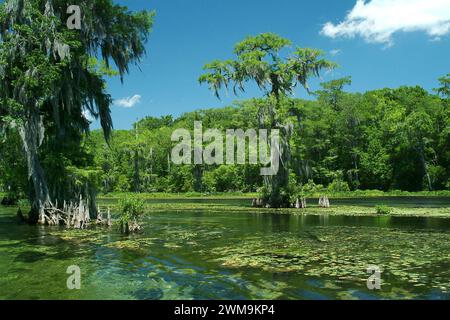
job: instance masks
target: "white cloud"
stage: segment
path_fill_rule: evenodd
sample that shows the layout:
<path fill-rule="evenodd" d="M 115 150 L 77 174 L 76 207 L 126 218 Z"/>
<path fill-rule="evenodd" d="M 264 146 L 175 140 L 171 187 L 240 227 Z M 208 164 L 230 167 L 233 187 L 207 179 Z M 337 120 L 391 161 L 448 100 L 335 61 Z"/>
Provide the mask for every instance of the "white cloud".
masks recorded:
<path fill-rule="evenodd" d="M 339 55 L 342 51 L 340 50 L 342 49 L 334 49 L 330 51 L 330 55 L 333 56 Z"/>
<path fill-rule="evenodd" d="M 393 45 L 392 35 L 397 32 L 408 32 L 419 31 L 426 32 L 433 40 L 450 33 L 450 0 L 357 0 L 356 4 L 353 8 L 347 15 L 344 21 L 336 25 L 330 22 L 326 23 L 321 31 L 323 35 L 334 38 L 341 37 L 347 37 L 352 38 L 356 36 L 362 36 L 367 42 L 384 43 L 388 45 Z"/>
<path fill-rule="evenodd" d="M 131 108 L 133 107 L 141 101 L 141 96 L 137 94 L 136 94 L 131 97 L 128 97 L 116 100 L 115 103 L 117 105 L 126 108 Z"/>

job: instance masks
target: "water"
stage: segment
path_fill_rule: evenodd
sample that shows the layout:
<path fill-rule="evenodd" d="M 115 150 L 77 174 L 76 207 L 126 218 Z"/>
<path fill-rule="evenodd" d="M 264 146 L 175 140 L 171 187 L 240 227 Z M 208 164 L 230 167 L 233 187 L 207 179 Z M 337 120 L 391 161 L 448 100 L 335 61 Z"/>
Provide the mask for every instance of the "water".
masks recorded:
<path fill-rule="evenodd" d="M 377 197 L 355 198 L 334 198 L 331 200 L 333 205 L 339 205 L 373 207 L 377 205 L 387 205 L 392 207 L 427 208 L 431 208 L 450 207 L 450 197 L 414 197 L 401 196 L 397 197 Z M 152 198 L 145 200 L 149 203 L 190 203 L 211 204 L 220 203 L 220 205 L 237 206 L 241 206 L 250 207 L 252 202 L 251 199 L 245 198 L 220 199 L 220 200 L 208 198 L 196 198 L 171 199 L 166 199 Z M 318 198 L 309 198 L 307 203 L 318 203 Z M 117 200 L 111 199 L 102 201 L 113 203 Z"/>
<path fill-rule="evenodd" d="M 450 299 L 450 219 L 427 218 L 326 216 L 287 215 L 262 213 L 202 212 L 164 212 L 148 214 L 143 234 L 126 237 L 113 230 L 98 229 L 87 231 L 64 230 L 60 228 L 19 225 L 15 222 L 15 209 L 0 207 L 0 299 L 384 299 L 395 298 Z M 367 290 L 368 265 L 378 265 L 382 270 L 381 290 Z M 73 264 L 81 267 L 81 290 L 68 290 L 66 269 Z"/>

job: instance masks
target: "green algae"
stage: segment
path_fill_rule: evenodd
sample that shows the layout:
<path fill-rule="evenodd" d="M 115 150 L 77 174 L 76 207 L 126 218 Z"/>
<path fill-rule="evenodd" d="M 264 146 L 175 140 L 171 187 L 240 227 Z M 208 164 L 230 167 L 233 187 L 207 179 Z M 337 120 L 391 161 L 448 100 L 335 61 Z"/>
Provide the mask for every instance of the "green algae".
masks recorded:
<path fill-rule="evenodd" d="M 57 237 L 62 240 L 66 241 L 82 243 L 85 242 L 91 243 L 95 243 L 99 244 L 103 242 L 107 234 L 106 230 L 98 229 L 62 229 L 50 232 L 49 235 L 52 236 Z"/>
<path fill-rule="evenodd" d="M 410 232 L 392 229 L 381 232 L 376 228 L 346 227 L 316 227 L 313 231 L 296 235 L 289 233 L 257 236 L 235 243 L 231 246 L 227 246 L 215 248 L 212 252 L 216 257 L 212 261 L 219 262 L 223 267 L 232 268 L 251 268 L 274 273 L 294 273 L 299 272 L 307 276 L 316 277 L 329 277 L 341 280 L 358 282 L 364 285 L 367 278 L 367 266 L 376 265 L 381 267 L 385 286 L 390 286 L 392 282 L 405 282 L 415 287 L 425 286 L 446 292 L 450 290 L 450 270 L 444 267 L 450 264 L 450 234 L 438 232 Z M 310 236 L 312 232 L 323 241 L 317 241 Z M 428 276 L 433 269 L 433 277 Z"/>

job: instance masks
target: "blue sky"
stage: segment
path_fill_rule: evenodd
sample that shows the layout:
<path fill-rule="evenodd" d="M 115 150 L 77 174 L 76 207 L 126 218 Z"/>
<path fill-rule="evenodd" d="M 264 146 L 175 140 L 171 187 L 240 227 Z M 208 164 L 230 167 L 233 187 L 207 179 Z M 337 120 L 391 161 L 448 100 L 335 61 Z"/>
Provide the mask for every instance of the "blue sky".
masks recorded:
<path fill-rule="evenodd" d="M 153 31 L 147 45 L 147 56 L 142 62 L 140 69 L 133 67 L 121 85 L 119 78 L 108 79 L 108 89 L 115 101 L 111 109 L 115 129 L 128 129 L 136 119 L 148 116 L 175 115 L 201 108 L 210 108 L 230 105 L 234 100 L 262 95 L 256 90 L 251 90 L 237 98 L 230 94 L 218 101 L 205 85 L 200 86 L 197 80 L 204 64 L 213 60 L 232 58 L 233 45 L 247 36 L 267 32 L 273 32 L 289 39 L 297 46 L 320 48 L 326 52 L 328 58 L 338 63 L 340 68 L 323 76 L 323 81 L 350 75 L 354 81 L 349 91 L 363 91 L 386 87 L 397 87 L 401 85 L 420 85 L 429 90 L 437 86 L 437 78 L 450 72 L 450 0 L 359 0 L 328 0 L 305 1 L 301 0 L 190 0 L 116 0 L 115 2 L 128 6 L 130 10 L 155 9 L 157 14 Z M 296 97 L 307 97 L 300 88 L 296 93 Z M 312 89 L 318 88 L 319 80 L 312 80 Z M 97 128 L 99 124 L 93 123 L 93 128 Z"/>

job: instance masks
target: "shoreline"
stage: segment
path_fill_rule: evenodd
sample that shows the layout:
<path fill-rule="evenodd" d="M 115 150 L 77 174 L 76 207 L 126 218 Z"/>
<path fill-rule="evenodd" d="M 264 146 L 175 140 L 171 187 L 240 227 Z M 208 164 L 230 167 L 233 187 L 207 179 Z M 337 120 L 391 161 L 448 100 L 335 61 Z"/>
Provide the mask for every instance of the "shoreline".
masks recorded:
<path fill-rule="evenodd" d="M 228 193 L 230 192 L 208 194 L 202 193 L 162 193 L 158 192 L 154 193 L 142 193 L 120 192 L 97 195 L 99 200 L 105 199 L 106 200 L 123 198 L 124 197 L 135 197 L 141 199 L 164 200 L 168 199 L 175 200 L 182 200 L 186 199 L 191 200 L 203 199 L 218 200 L 223 199 L 227 200 L 252 199 L 258 197 L 258 193 Z M 333 193 L 327 192 L 316 192 L 308 196 L 307 199 L 316 199 L 323 195 L 328 195 L 330 199 L 344 199 L 359 198 L 364 199 L 376 198 L 415 197 L 420 198 L 433 197 L 431 198 L 439 197 L 450 198 L 450 191 L 446 190 L 440 191 L 428 191 L 414 192 L 400 191 L 386 192 L 369 190 L 367 191 L 357 191 Z"/>
<path fill-rule="evenodd" d="M 197 211 L 197 212 L 226 213 L 232 214 L 245 212 L 250 213 L 277 214 L 302 215 L 347 216 L 395 217 L 421 217 L 450 218 L 450 201 L 450 197 L 441 196 L 429 197 L 427 198 L 442 198 L 449 201 L 441 206 L 437 205 L 417 204 L 407 205 L 400 203 L 396 205 L 382 202 L 371 204 L 361 205 L 361 203 L 349 204 L 339 204 L 333 203 L 333 198 L 330 198 L 331 204 L 331 208 L 320 208 L 314 198 L 308 198 L 306 209 L 286 208 L 279 209 L 271 208 L 255 208 L 251 206 L 251 197 L 225 197 L 219 198 L 215 197 L 168 197 L 164 198 L 148 197 L 143 193 L 139 198 L 146 200 L 146 208 L 149 212 L 148 215 L 155 213 L 163 213 L 169 211 L 174 211 L 179 213 Z M 99 197 L 99 204 L 115 207 L 115 203 L 118 199 L 128 196 L 124 194 L 122 197 L 106 198 Z M 393 211 L 390 213 L 381 214 L 376 212 L 376 205 L 384 205 L 389 207 Z M 392 196 L 382 198 L 387 199 L 392 198 L 393 200 L 410 199 L 413 196 Z M 230 203 L 229 201 L 234 201 L 238 202 L 240 200 L 246 203 Z M 366 197 L 367 201 L 378 197 Z M 419 200 L 426 196 L 416 196 Z M 220 202 L 220 200 L 228 200 L 227 202 Z M 354 200 L 361 200 L 359 197 Z M 342 199 L 352 199 L 350 198 L 340 198 Z M 334 198 L 334 200 L 338 200 L 339 198 Z"/>
<path fill-rule="evenodd" d="M 129 197 L 136 197 L 147 201 L 146 206 L 148 214 L 172 211 L 183 213 L 192 211 L 216 213 L 227 213 L 231 214 L 239 212 L 273 214 L 305 215 L 378 217 L 395 217 L 450 218 L 450 197 L 440 194 L 432 195 L 416 194 L 402 195 L 385 194 L 381 196 L 367 196 L 363 197 L 357 196 L 350 197 L 350 194 L 346 197 L 340 195 L 330 196 L 331 208 L 319 208 L 315 198 L 308 198 L 306 209 L 285 208 L 281 209 L 267 208 L 255 208 L 251 206 L 251 200 L 256 194 L 220 194 L 199 196 L 198 194 L 163 194 L 159 193 L 147 194 L 116 193 L 98 196 L 98 205 L 103 206 L 109 206 L 115 212 L 117 200 Z M 414 198 L 418 200 L 427 198 L 432 199 L 444 199 L 443 205 L 414 204 Z M 376 212 L 376 205 L 388 206 L 393 212 L 382 214 Z M 355 199 L 355 203 L 333 203 L 341 199 Z M 395 204 L 395 200 L 403 200 L 412 200 L 412 205 L 407 202 Z M 381 200 L 388 200 L 393 199 L 393 204 L 385 203 Z M 365 200 L 369 202 L 364 205 L 356 202 Z M 375 200 L 380 198 L 380 202 L 369 203 L 371 200 Z M 241 201 L 244 203 L 232 203 Z"/>

